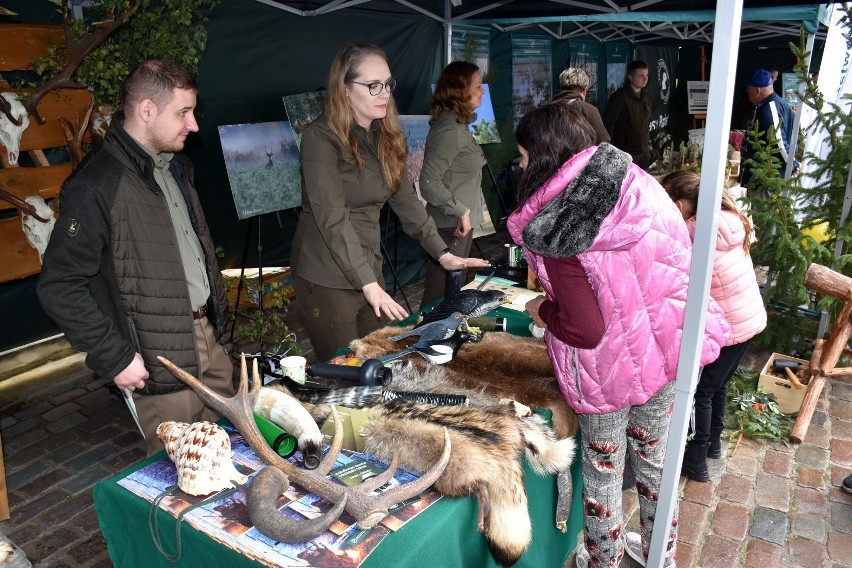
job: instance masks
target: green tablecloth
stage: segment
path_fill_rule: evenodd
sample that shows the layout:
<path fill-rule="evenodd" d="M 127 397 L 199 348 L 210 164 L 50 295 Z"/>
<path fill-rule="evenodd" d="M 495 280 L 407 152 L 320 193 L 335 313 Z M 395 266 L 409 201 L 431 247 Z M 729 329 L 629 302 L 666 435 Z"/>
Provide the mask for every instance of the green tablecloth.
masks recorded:
<path fill-rule="evenodd" d="M 181 524 L 181 560 L 173 564 L 157 551 L 149 529 L 150 503 L 117 484 L 119 480 L 165 455 L 161 453 L 99 483 L 94 488 L 94 502 L 102 533 L 107 543 L 110 558 L 116 568 L 183 567 L 211 568 L 221 566 L 232 568 L 258 568 L 261 564 L 225 546 L 185 523 Z M 472 497 L 458 498 L 444 497 L 405 525 L 402 529 L 387 536 L 361 566 L 365 568 L 406 567 L 497 567 L 482 537 L 477 531 L 477 503 Z M 572 466 L 574 491 L 567 533 L 563 534 L 555 528 L 554 515 L 557 496 L 555 476 L 539 477 L 525 464 L 525 481 L 533 530 L 532 544 L 516 566 L 528 568 L 561 567 L 576 545 L 576 537 L 582 527 L 581 468 L 578 458 Z M 175 551 L 175 518 L 159 508 L 157 512 L 163 548 L 170 553 Z"/>
<path fill-rule="evenodd" d="M 171 567 L 213 568 L 218 566 L 256 568 L 261 564 L 223 545 L 185 523 L 181 525 L 182 558 L 173 564 L 157 551 L 149 529 L 150 503 L 118 485 L 118 481 L 165 454 L 161 453 L 97 484 L 94 488 L 94 502 L 102 533 L 107 542 L 110 558 L 116 568 Z M 405 525 L 402 529 L 387 536 L 361 566 L 365 568 L 406 567 L 498 567 L 477 529 L 478 505 L 473 497 L 457 498 L 444 497 Z M 583 522 L 581 467 L 578 455 L 571 468 L 574 488 L 567 532 L 563 534 L 555 528 L 555 510 L 558 495 L 555 476 L 538 477 L 525 463 L 525 482 L 533 531 L 531 546 L 515 566 L 526 568 L 561 568 L 577 543 L 577 537 Z M 526 313 L 502 307 L 487 314 L 506 318 L 507 331 L 519 336 L 530 335 L 528 327 L 530 320 Z M 175 552 L 175 531 L 176 519 L 159 508 L 157 514 L 165 551 Z"/>

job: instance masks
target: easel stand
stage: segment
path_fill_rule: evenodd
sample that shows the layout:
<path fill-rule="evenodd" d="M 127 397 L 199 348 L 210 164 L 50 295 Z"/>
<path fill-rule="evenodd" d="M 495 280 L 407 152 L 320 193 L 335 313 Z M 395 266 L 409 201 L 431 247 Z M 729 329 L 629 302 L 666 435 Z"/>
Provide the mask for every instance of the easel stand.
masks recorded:
<path fill-rule="evenodd" d="M 250 217 L 248 222 L 240 274 L 237 289 L 232 318 L 232 327 L 228 342 L 232 342 L 236 326 L 236 318 L 239 316 L 247 317 L 251 319 L 254 317 L 263 317 L 263 269 L 262 254 L 263 250 L 262 237 L 262 228 L 263 222 L 262 217 Z M 250 316 L 240 313 L 239 308 L 242 291 L 244 284 L 244 275 L 246 267 L 249 246 L 251 239 L 252 229 L 256 219 L 257 226 L 257 249 L 258 271 L 258 314 L 255 316 Z"/>

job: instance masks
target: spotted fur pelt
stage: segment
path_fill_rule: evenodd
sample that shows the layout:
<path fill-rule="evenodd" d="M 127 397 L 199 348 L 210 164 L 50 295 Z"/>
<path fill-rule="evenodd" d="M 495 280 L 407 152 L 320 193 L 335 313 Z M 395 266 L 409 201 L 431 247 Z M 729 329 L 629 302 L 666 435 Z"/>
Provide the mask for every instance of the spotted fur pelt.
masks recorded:
<path fill-rule="evenodd" d="M 446 379 L 459 388 L 482 393 L 498 399 L 503 398 L 515 400 L 529 407 L 550 409 L 552 413 L 552 427 L 558 438 L 574 437 L 578 429 L 578 422 L 574 412 L 567 404 L 558 386 L 545 344 L 539 339 L 518 337 L 504 332 L 488 332 L 480 343 L 464 343 L 451 362 L 439 367 L 446 370 Z M 391 342 L 388 337 L 400 334 L 399 327 L 385 327 L 351 343 L 350 347 L 357 356 L 363 359 L 377 357 L 399 351 L 412 341 Z M 417 355 L 412 355 L 406 359 L 422 370 L 433 366 Z M 397 390 L 431 390 L 414 384 Z M 430 392 L 443 392 L 435 389 Z"/>
<path fill-rule="evenodd" d="M 323 421 L 329 412 L 331 403 L 358 407 L 361 401 L 370 400 L 369 408 L 377 417 L 366 430 L 365 451 L 387 461 L 398 453 L 402 465 L 421 471 L 429 469 L 439 457 L 445 427 L 450 435 L 452 450 L 448 466 L 435 484 L 436 489 L 446 496 L 475 496 L 479 505 L 478 530 L 482 533 L 494 558 L 504 566 L 513 565 L 528 547 L 531 539 L 531 527 L 523 478 L 523 456 L 538 475 L 560 474 L 560 501 L 571 502 L 570 469 L 575 449 L 574 438 L 558 439 L 542 418 L 534 413 L 525 405 L 478 390 L 455 388 L 455 392 L 468 395 L 471 400 L 470 406 L 447 406 L 439 407 L 396 400 L 375 404 L 375 398 L 363 397 L 359 394 L 374 387 L 335 390 L 313 398 L 314 404 L 305 404 L 317 421 Z M 448 370 L 442 366 L 431 366 L 424 373 L 411 363 L 395 366 L 393 379 L 385 388 L 408 390 L 446 391 Z M 566 478 L 570 485 L 562 486 Z"/>

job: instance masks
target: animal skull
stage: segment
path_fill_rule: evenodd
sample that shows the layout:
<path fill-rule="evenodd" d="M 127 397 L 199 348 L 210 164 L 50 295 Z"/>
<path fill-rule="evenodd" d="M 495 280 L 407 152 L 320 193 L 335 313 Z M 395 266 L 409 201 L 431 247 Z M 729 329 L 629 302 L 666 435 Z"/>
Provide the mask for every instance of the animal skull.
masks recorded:
<path fill-rule="evenodd" d="M 8 155 L 8 160 L 10 165 L 16 165 L 18 161 L 20 142 L 21 137 L 24 131 L 29 125 L 29 120 L 26 109 L 23 104 L 19 102 L 15 93 L 7 92 L 0 93 L 0 94 L 10 105 L 10 114 L 16 121 L 20 122 L 20 126 L 16 126 L 12 120 L 4 113 L 0 111 L 0 143 L 6 148 Z"/>
<path fill-rule="evenodd" d="M 30 245 L 37 250 L 41 262 L 52 231 L 55 223 L 55 218 L 53 209 L 38 195 L 31 195 L 24 200 L 33 207 L 38 215 L 49 220 L 45 223 L 40 221 L 22 210 L 22 229 Z"/>

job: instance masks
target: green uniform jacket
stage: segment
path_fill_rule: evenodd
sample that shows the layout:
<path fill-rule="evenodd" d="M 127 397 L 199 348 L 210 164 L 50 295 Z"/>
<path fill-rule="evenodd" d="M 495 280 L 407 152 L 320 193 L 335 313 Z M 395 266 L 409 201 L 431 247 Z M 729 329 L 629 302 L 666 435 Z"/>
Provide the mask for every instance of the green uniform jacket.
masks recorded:
<path fill-rule="evenodd" d="M 361 290 L 368 283 L 377 282 L 383 286 L 382 258 L 380 247 L 380 211 L 387 202 L 399 219 L 405 233 L 419 241 L 428 254 L 436 258 L 446 246 L 410 183 L 405 180 L 398 192 L 392 193 L 385 183 L 376 151 L 377 125 L 369 132 L 354 124 L 354 131 L 365 154 L 364 170 L 361 174 L 351 162 L 351 155 L 330 129 L 324 117 L 320 117 L 304 130 L 301 142 L 302 188 L 302 208 L 292 247 L 291 265 L 294 273 L 308 281 L 328 288 Z"/>
<path fill-rule="evenodd" d="M 470 220 L 472 228 L 476 229 L 481 226 L 483 216 L 481 182 L 485 158 L 467 126 L 457 123 L 454 112 L 443 110 L 432 124 L 426 140 L 423 166 L 420 175 L 420 190 L 423 197 L 427 202 L 427 211 L 438 227 L 455 227 L 459 218 L 463 215 L 466 209 L 470 209 Z"/>

